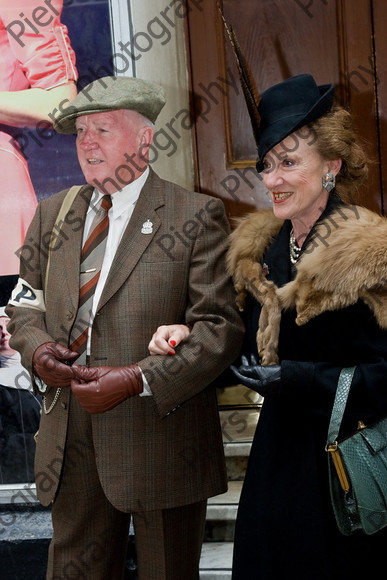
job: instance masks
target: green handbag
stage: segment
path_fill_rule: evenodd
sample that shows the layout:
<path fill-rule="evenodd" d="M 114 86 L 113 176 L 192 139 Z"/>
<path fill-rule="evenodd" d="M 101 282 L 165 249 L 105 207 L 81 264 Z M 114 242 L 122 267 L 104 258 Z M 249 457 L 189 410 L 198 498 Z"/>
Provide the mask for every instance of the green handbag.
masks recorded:
<path fill-rule="evenodd" d="M 328 432 L 326 450 L 328 454 L 329 480 L 332 505 L 338 527 L 342 534 L 349 535 L 357 530 L 361 530 L 366 534 L 373 534 L 387 525 L 387 418 L 380 421 L 370 426 L 366 426 L 360 421 L 356 433 L 340 441 L 336 440 L 338 435 L 353 377 L 356 367 L 342 369 L 340 374 Z"/>

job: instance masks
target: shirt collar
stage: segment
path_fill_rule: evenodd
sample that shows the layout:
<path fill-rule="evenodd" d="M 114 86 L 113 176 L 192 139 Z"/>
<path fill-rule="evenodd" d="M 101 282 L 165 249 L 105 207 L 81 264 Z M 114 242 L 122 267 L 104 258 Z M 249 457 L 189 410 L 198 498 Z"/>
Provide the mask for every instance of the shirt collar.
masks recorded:
<path fill-rule="evenodd" d="M 135 181 L 130 183 L 118 191 L 114 192 L 111 197 L 112 199 L 112 214 L 113 220 L 117 218 L 130 208 L 134 204 L 135 204 L 148 177 L 149 173 L 149 166 Z M 88 212 L 93 211 L 95 206 L 99 207 L 102 198 L 104 194 L 95 188 L 89 206 Z"/>

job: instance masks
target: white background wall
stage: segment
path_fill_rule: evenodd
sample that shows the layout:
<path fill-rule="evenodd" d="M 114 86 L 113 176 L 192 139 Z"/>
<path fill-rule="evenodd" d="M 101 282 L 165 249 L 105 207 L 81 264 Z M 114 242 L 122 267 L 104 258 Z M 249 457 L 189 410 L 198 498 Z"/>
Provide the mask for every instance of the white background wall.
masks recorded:
<path fill-rule="evenodd" d="M 117 70 L 124 69 L 127 76 L 135 76 L 161 84 L 166 89 L 167 101 L 156 122 L 156 130 L 154 147 L 151 154 L 152 166 L 160 176 L 192 190 L 194 186 L 194 174 L 189 112 L 189 103 L 188 80 L 184 31 L 186 10 L 181 2 L 176 0 L 111 0 L 113 31 L 113 54 L 116 54 Z M 132 61 L 129 71 L 122 57 Z"/>

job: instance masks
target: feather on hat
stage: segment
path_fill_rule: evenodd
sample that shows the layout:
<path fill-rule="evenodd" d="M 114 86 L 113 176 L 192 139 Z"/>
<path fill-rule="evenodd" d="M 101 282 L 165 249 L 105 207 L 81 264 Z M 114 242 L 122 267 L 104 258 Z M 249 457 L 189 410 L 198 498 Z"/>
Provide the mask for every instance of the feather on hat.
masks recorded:
<path fill-rule="evenodd" d="M 332 108 L 334 96 L 334 89 L 333 84 L 317 85 L 312 75 L 308 74 L 299 74 L 272 86 L 260 94 L 257 88 L 249 67 L 241 49 L 234 30 L 226 21 L 218 0 L 217 5 L 233 50 L 237 65 L 241 83 L 251 122 L 253 132 L 258 151 L 257 169 L 259 173 L 264 170 L 263 162 L 265 155 L 276 145 L 296 130 L 326 114 Z"/>

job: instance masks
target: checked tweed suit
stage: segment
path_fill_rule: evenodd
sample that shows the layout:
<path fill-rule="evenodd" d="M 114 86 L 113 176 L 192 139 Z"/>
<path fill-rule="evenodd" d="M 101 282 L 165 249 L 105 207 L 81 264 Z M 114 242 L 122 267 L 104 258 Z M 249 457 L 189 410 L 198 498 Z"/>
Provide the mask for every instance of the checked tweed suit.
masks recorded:
<path fill-rule="evenodd" d="M 234 305 L 234 291 L 225 271 L 224 259 L 229 229 L 222 202 L 202 194 L 192 193 L 161 179 L 151 170 L 114 259 L 98 308 L 92 331 L 90 366 L 124 366 L 137 363 L 148 380 L 153 396 L 130 398 L 109 412 L 91 417 L 93 442 L 68 441 L 75 453 L 82 453 L 82 445 L 94 445 L 98 473 L 105 495 L 117 509 L 125 512 L 157 510 L 191 504 L 226 491 L 226 480 L 221 433 L 214 388 L 206 388 L 238 354 L 243 333 L 242 325 Z M 84 218 L 92 191 L 92 186 L 84 186 L 76 197 L 53 246 L 47 285 L 44 294 L 46 311 L 28 307 L 28 301 L 21 306 L 7 306 L 11 319 L 12 346 L 21 352 L 23 365 L 31 370 L 32 354 L 41 343 L 53 340 L 67 346 L 78 303 L 79 283 L 79 265 Z M 54 500 L 59 484 L 70 409 L 70 389 L 64 388 L 52 412 L 42 415 L 36 450 L 36 482 L 38 498 L 46 506 Z M 47 241 L 66 193 L 62 192 L 41 202 L 28 232 L 21 260 L 20 278 L 27 282 L 30 292 L 43 290 L 47 263 Z M 146 347 L 159 324 L 186 323 L 192 328 L 189 339 L 179 347 L 174 357 L 150 356 Z M 53 400 L 55 389 L 47 389 L 47 409 Z M 143 225 L 149 220 L 152 224 L 152 233 L 142 233 Z"/>

